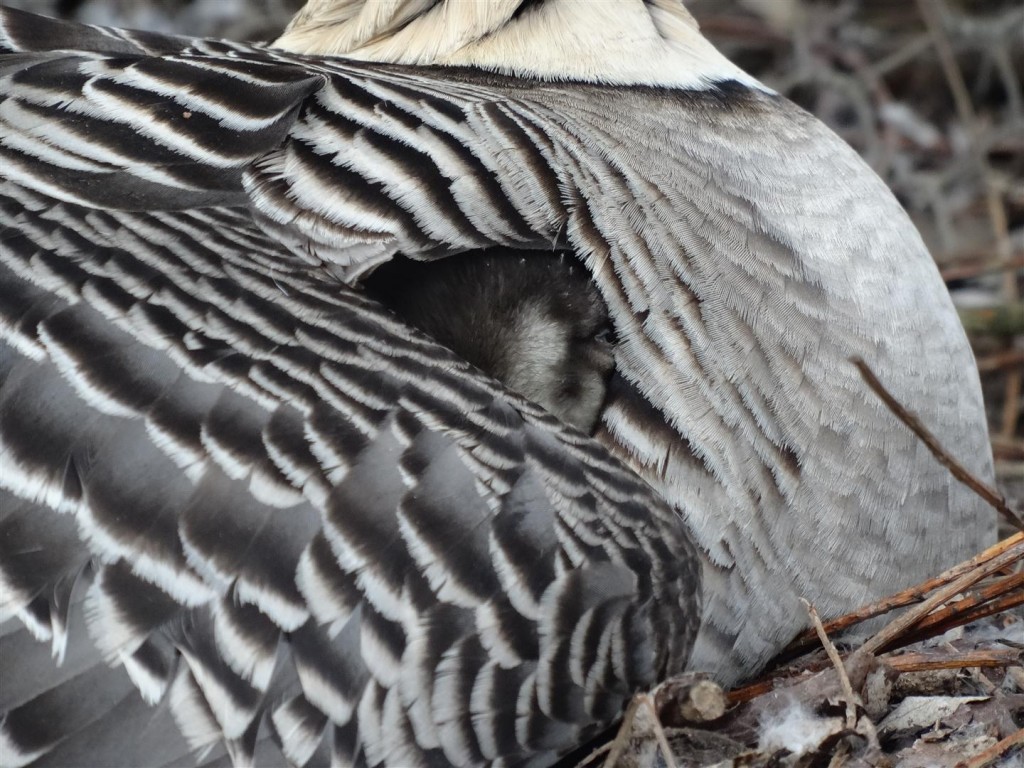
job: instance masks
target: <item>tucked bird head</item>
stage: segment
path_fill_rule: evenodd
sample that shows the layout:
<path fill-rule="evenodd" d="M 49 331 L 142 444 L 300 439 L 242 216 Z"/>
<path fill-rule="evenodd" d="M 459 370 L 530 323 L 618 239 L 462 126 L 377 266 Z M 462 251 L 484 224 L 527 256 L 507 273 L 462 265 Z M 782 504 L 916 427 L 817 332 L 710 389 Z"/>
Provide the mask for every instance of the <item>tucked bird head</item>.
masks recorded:
<path fill-rule="evenodd" d="M 565 254 L 519 252 L 501 248 L 484 252 L 472 252 L 425 264 L 400 257 L 380 267 L 365 283 L 367 290 L 404 319 L 499 381 L 542 406 L 563 421 L 589 433 L 594 429 L 613 366 L 612 328 L 606 307 L 584 267 Z"/>

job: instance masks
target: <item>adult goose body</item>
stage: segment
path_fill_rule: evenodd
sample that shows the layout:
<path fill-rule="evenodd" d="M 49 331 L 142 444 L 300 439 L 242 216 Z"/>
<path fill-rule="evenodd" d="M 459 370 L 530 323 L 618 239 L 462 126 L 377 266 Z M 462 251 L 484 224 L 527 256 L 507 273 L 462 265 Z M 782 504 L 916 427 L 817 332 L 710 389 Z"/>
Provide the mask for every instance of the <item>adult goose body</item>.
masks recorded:
<path fill-rule="evenodd" d="M 850 359 L 859 356 L 974 473 L 991 478 L 991 459 L 975 362 L 938 271 L 899 203 L 856 154 L 819 122 L 724 60 L 676 0 L 313 0 L 272 47 L 73 25 L 5 9 L 0 14 L 0 502 L 0 762 L 4 765 L 546 765 L 615 719 L 632 693 L 690 666 L 730 683 L 755 672 L 805 624 L 801 596 L 829 616 L 904 586 L 972 553 L 992 535 L 992 519 L 864 385 Z M 537 320 L 554 341 L 515 354 L 541 367 L 602 309 L 615 331 L 614 370 L 597 361 L 580 430 L 557 417 L 457 354 L 459 331 L 445 343 L 362 285 L 396 259 L 428 262 L 519 252 L 526 271 L 545 253 L 585 269 L 587 304 L 565 321 Z"/>

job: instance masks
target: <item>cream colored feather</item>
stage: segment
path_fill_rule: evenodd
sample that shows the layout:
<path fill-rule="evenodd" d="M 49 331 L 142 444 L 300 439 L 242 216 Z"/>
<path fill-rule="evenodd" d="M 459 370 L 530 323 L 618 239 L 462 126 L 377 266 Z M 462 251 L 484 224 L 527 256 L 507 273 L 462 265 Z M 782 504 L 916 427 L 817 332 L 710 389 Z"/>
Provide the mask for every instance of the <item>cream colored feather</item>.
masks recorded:
<path fill-rule="evenodd" d="M 640 0 L 547 0 L 516 16 L 523 0 L 460 0 L 395 2 L 310 0 L 274 45 L 297 53 L 345 56 L 360 60 L 411 65 L 473 66 L 516 76 L 548 79 L 577 78 L 585 81 L 621 85 L 657 85 L 669 87 L 701 87 L 716 80 L 731 79 L 759 88 L 757 82 L 722 56 L 700 33 L 696 23 L 681 3 L 663 0 L 648 4 Z"/>

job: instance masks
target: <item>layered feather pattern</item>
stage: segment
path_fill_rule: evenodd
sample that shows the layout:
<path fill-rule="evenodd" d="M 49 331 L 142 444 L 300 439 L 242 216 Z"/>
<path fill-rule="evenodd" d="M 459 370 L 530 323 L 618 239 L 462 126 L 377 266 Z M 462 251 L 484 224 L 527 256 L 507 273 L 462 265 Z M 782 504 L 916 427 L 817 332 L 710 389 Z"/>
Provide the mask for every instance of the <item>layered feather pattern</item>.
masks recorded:
<path fill-rule="evenodd" d="M 832 614 L 960 558 L 991 535 L 981 509 L 862 385 L 848 358 L 858 355 L 982 476 L 992 472 L 977 375 L 954 311 L 919 237 L 881 182 L 823 126 L 778 97 L 737 79 L 690 87 L 520 78 L 509 68 L 436 67 L 318 57 L 252 46 L 65 25 L 6 10 L 0 13 L 0 372 L 0 570 L 3 624 L 0 761 L 12 765 L 197 762 L 281 765 L 546 764 L 615 718 L 632 692 L 683 669 L 700 628 L 694 665 L 730 681 L 755 670 L 801 627 L 800 595 Z M 498 245 L 526 250 L 571 249 L 590 270 L 618 331 L 617 371 L 596 439 L 584 436 L 486 377 L 360 293 L 357 281 L 395 254 L 426 260 Z"/>
<path fill-rule="evenodd" d="M 279 251 L 246 218 L 224 212 L 177 214 L 169 231 L 152 214 L 106 212 L 94 229 L 89 210 L 67 204 L 41 209 L 36 195 L 8 184 L 4 203 L 18 206 L 21 232 L 4 236 L 4 287 L 30 294 L 42 261 L 54 256 L 69 267 L 46 280 L 57 299 L 15 318 L 52 363 L 17 353 L 3 386 L 5 487 L 22 501 L 4 518 L 4 575 L 14 595 L 8 610 L 63 644 L 69 591 L 86 579 L 77 641 L 88 627 L 103 661 L 124 662 L 144 699 L 167 702 L 193 750 L 224 738 L 248 755 L 262 715 L 287 720 L 299 697 L 327 718 L 312 735 L 291 725 L 284 753 L 316 749 L 328 720 L 339 728 L 370 717 L 380 733 L 361 732 L 353 748 L 383 762 L 389 749 L 443 754 L 457 764 L 571 747 L 587 724 L 608 720 L 631 690 L 680 665 L 697 627 L 695 558 L 676 514 L 592 445 L 527 402 L 509 395 L 345 286 L 310 278 L 304 264 L 279 258 L 271 275 L 185 233 L 218 230 L 229 244 L 245 237 L 250 259 Z M 516 735 L 518 712 L 505 710 L 503 723 L 486 722 L 490 709 L 475 689 L 514 668 L 519 696 L 548 701 Z M 18 712 L 33 701 L 13 701 L 6 734 L 14 763 L 76 736 L 75 731 L 41 735 L 35 743 L 18 728 Z M 430 697 L 455 649 L 469 643 L 477 649 L 456 675 L 465 682 Z M 606 616 L 588 645 L 563 629 L 588 611 Z M 32 558 L 18 537 L 28 518 L 45 546 Z M 194 299 L 220 284 L 226 294 L 204 308 Z M 411 734 L 415 716 L 423 737 L 396 743 L 396 728 Z M 580 667 L 577 681 L 565 679 L 570 655 Z M 72 247 L 59 246 L 65 227 L 78 234 Z M 122 685 L 110 706 L 135 693 Z M 201 316 L 204 334 L 189 330 Z"/>

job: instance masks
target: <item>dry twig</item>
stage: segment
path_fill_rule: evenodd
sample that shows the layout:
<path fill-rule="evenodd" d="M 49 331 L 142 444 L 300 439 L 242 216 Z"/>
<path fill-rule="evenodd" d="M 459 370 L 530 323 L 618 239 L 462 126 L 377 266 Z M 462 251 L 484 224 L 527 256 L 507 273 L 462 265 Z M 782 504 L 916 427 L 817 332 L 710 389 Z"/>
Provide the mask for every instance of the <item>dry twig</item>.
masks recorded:
<path fill-rule="evenodd" d="M 984 373 L 999 370 L 1016 366 L 1024 366 L 1024 349 L 1020 350 L 1012 349 L 1003 352 L 985 356 L 977 360 L 979 372 Z"/>
<path fill-rule="evenodd" d="M 633 732 L 643 709 L 651 719 L 649 729 L 661 752 L 667 768 L 676 768 L 675 759 L 660 720 L 654 697 L 648 693 L 638 693 L 633 696 L 624 714 L 622 723 L 610 745 L 604 745 L 579 764 L 581 766 L 589 764 L 591 760 L 606 750 L 608 755 L 603 764 L 603 768 L 616 768 L 627 747 L 633 739 Z"/>
<path fill-rule="evenodd" d="M 846 704 L 846 727 L 852 731 L 856 726 L 857 718 L 856 706 L 857 698 L 854 692 L 842 660 L 838 652 L 825 631 L 818 613 L 808 600 L 801 598 L 818 638 L 826 652 L 837 673 L 843 691 Z"/>
<path fill-rule="evenodd" d="M 957 578 L 950 583 L 936 590 L 925 600 L 891 622 L 854 652 L 853 656 L 875 654 L 883 648 L 890 647 L 891 643 L 902 636 L 936 608 L 988 576 L 1024 559 L 1024 541 L 1017 544 L 996 557 Z"/>
<path fill-rule="evenodd" d="M 885 657 L 884 664 L 899 674 L 946 669 L 987 668 L 1004 668 L 1021 664 L 1021 651 L 1014 649 L 991 649 L 962 652 L 950 651 L 928 652 L 913 652 Z"/>
<path fill-rule="evenodd" d="M 1024 573 L 1017 573 L 975 592 L 969 594 L 961 600 L 955 601 L 926 617 L 909 632 L 898 639 L 898 647 L 940 635 L 953 628 L 971 623 L 986 617 L 999 614 L 1024 604 Z M 880 649 L 883 653 L 895 646 L 890 646 Z"/>
<path fill-rule="evenodd" d="M 1010 509 L 1002 495 L 996 490 L 982 481 L 967 469 L 941 445 L 935 436 L 921 423 L 919 419 L 898 401 L 884 386 L 864 360 L 860 358 L 854 358 L 853 362 L 870 388 L 881 398 L 889 408 L 926 446 L 940 463 L 948 469 L 961 482 L 967 486 L 998 511 L 1018 529 L 1024 530 L 1024 523 L 1016 513 Z"/>
<path fill-rule="evenodd" d="M 914 608 L 890 623 L 865 644 L 847 657 L 849 663 L 854 658 L 894 650 L 926 637 L 931 637 L 987 616 L 997 614 L 1024 603 L 1024 591 L 1020 590 L 1022 574 L 1013 574 L 979 590 L 975 594 L 933 613 L 939 606 L 991 575 L 1024 561 L 1024 533 L 1019 533 L 1000 542 L 971 559 L 949 569 L 939 576 L 831 621 L 821 627 L 825 633 L 842 631 L 876 616 L 916 603 Z M 818 672 L 827 665 L 822 663 L 803 663 L 797 671 L 790 668 L 778 669 L 768 676 L 726 694 L 730 705 L 749 701 L 771 690 L 778 680 L 802 672 Z M 817 628 L 813 628 L 795 639 L 779 659 L 790 660 L 808 651 L 811 643 L 818 637 Z"/>
<path fill-rule="evenodd" d="M 1018 545 L 1024 545 L 1024 533 L 1019 533 L 1001 541 L 972 558 L 949 569 L 938 576 L 823 624 L 825 631 L 831 635 L 867 620 L 904 606 L 919 602 L 927 595 L 938 587 L 947 584 Z M 789 660 L 809 649 L 817 636 L 813 629 L 809 629 L 795 639 L 781 656 L 782 660 Z"/>
<path fill-rule="evenodd" d="M 608 746 L 608 754 L 603 764 L 603 768 L 615 768 L 629 743 L 634 721 L 636 719 L 639 707 L 639 696 L 634 696 L 627 707 L 620 726 L 613 741 Z"/>
<path fill-rule="evenodd" d="M 982 259 L 971 262 L 960 258 L 958 263 L 952 266 L 945 267 L 940 270 L 941 277 L 947 282 L 972 278 L 989 273 L 1024 269 L 1024 255 L 1018 253 L 1007 260 L 994 260 Z M 983 252 L 988 253 L 988 248 Z"/>
<path fill-rule="evenodd" d="M 995 764 L 995 761 L 1007 755 L 1010 750 L 1018 746 L 1024 745 L 1024 729 L 1021 729 L 1000 741 L 968 760 L 957 763 L 956 768 L 984 768 Z"/>

